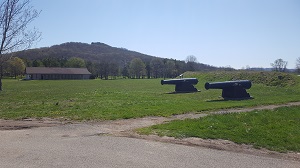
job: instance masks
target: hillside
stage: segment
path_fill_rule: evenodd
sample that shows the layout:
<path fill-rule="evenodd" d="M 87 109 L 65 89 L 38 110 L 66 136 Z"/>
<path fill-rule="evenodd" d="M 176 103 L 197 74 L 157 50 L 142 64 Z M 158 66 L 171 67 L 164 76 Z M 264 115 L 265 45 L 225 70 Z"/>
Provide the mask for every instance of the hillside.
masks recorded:
<path fill-rule="evenodd" d="M 120 63 L 118 64 L 129 62 L 134 58 L 140 58 L 146 62 L 150 61 L 150 60 L 155 57 L 121 48 L 113 47 L 103 43 L 98 42 L 89 44 L 85 43 L 73 42 L 64 43 L 59 45 L 53 45 L 55 46 L 33 49 L 27 50 L 14 53 L 14 55 L 23 59 L 27 59 L 32 61 L 35 60 L 41 60 L 45 58 L 49 58 L 68 59 L 72 57 L 78 57 L 83 59 L 87 61 L 96 62 L 106 61 Z"/>
<path fill-rule="evenodd" d="M 124 48 L 119 48 L 110 46 L 106 44 L 99 42 L 92 42 L 91 44 L 76 42 L 69 42 L 58 45 L 55 45 L 50 47 L 46 47 L 16 52 L 13 55 L 22 59 L 31 61 L 38 60 L 42 60 L 46 58 L 51 58 L 62 59 L 66 60 L 72 57 L 78 57 L 90 62 L 96 63 L 103 62 L 116 63 L 120 66 L 124 66 L 124 64 L 128 64 L 133 58 L 139 58 L 146 63 L 150 63 L 153 58 L 159 58 L 159 57 L 143 54 L 135 51 L 131 51 Z M 196 63 L 196 70 L 204 71 L 215 70 L 219 68 L 201 63 Z M 185 63 L 181 60 L 177 60 L 178 62 Z"/>

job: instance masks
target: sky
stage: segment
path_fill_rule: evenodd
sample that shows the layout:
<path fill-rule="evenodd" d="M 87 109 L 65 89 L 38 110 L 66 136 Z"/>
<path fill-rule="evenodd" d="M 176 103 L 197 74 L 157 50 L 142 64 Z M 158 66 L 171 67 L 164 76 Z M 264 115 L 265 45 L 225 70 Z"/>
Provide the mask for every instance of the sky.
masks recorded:
<path fill-rule="evenodd" d="M 271 63 L 280 58 L 288 62 L 288 68 L 295 68 L 297 59 L 300 55 L 300 0 L 84 0 L 31 0 L 31 5 L 36 9 L 41 11 L 40 15 L 30 24 L 42 32 L 42 38 L 33 48 L 48 47 L 68 42 L 80 42 L 84 43 L 101 42 L 114 47 L 124 48 L 153 56 L 184 60 L 191 54 L 196 57 L 198 62 L 219 67 L 232 67 L 237 69 L 249 67 L 271 67 Z"/>

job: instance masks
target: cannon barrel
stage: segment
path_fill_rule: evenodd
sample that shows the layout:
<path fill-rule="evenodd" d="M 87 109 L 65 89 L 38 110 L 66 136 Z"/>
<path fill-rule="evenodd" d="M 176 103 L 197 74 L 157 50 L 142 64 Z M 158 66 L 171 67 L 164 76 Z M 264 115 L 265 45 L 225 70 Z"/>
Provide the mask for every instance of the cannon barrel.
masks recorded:
<path fill-rule="evenodd" d="M 183 78 L 181 79 L 173 79 L 165 80 L 161 80 L 161 85 L 167 84 L 171 84 L 176 85 L 182 83 L 187 83 L 192 84 L 194 85 L 198 83 L 198 79 L 194 78 Z"/>
<path fill-rule="evenodd" d="M 161 80 L 161 85 L 168 84 L 175 85 L 175 91 L 178 92 L 195 92 L 199 91 L 192 85 L 194 85 L 198 83 L 198 79 L 194 78 L 184 78 L 180 79 L 173 79 L 165 80 Z"/>
<path fill-rule="evenodd" d="M 239 80 L 237 81 L 233 81 L 217 82 L 209 83 L 205 83 L 205 87 L 207 90 L 210 89 L 222 89 L 227 88 L 234 87 L 238 86 L 244 88 L 244 89 L 248 89 L 251 88 L 252 84 L 251 81 L 247 80 Z"/>

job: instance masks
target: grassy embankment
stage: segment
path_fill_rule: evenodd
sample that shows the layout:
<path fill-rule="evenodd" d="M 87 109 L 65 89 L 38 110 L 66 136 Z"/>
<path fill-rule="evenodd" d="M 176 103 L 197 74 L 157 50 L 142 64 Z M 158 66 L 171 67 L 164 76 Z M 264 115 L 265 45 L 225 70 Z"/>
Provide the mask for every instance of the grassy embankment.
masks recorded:
<path fill-rule="evenodd" d="M 274 110 L 269 110 L 257 111 L 245 113 L 218 115 L 211 115 L 198 119 L 194 119 L 178 120 L 168 123 L 140 129 L 137 131 L 142 134 L 156 134 L 160 136 L 167 136 L 179 138 L 196 137 L 206 139 L 220 139 L 229 140 L 241 144 L 250 144 L 257 148 L 268 148 L 266 149 L 282 152 L 292 151 L 299 152 L 300 150 L 300 131 L 299 127 L 300 123 L 300 114 L 299 107 L 293 106 L 295 107 L 285 107 Z"/>
<path fill-rule="evenodd" d="M 249 73 L 243 74 L 239 72 L 231 73 L 215 72 L 213 73 L 186 73 L 184 77 L 196 77 L 200 80 L 196 87 L 202 92 L 182 94 L 167 94 L 175 90 L 173 85 L 160 85 L 160 79 L 145 79 L 135 80 L 131 79 L 109 80 L 75 80 L 53 81 L 33 81 L 3 80 L 3 87 L 4 91 L 0 92 L 0 118 L 10 119 L 35 118 L 43 117 L 62 118 L 66 118 L 76 120 L 99 120 L 129 118 L 135 118 L 147 116 L 167 116 L 189 112 L 196 112 L 200 113 L 204 111 L 229 108 L 259 106 L 257 105 L 278 104 L 300 100 L 300 88 L 298 76 L 280 74 L 282 79 L 278 79 L 279 74 L 267 73 Z M 233 78 L 238 79 L 247 79 L 256 77 L 258 81 L 266 81 L 265 83 L 253 81 L 253 86 L 248 91 L 255 99 L 240 101 L 224 101 L 220 98 L 221 90 L 204 90 L 204 82 L 229 80 Z M 268 82 L 267 79 L 273 79 Z"/>
<path fill-rule="evenodd" d="M 178 120 L 168 123 L 140 129 L 137 131 L 142 134 L 156 134 L 160 136 L 170 136 L 178 138 L 195 137 L 206 139 L 223 139 L 232 141 L 241 144 L 249 144 L 255 147 L 260 148 L 260 147 L 281 152 L 293 151 L 298 153 L 300 150 L 300 106 L 296 106 L 292 107 L 284 107 L 273 110 L 254 111 L 247 113 L 228 114 L 222 115 L 210 115 L 206 117 L 198 119 L 194 119 Z M 262 78 L 256 73 L 249 74 L 237 73 L 233 74 L 227 73 L 221 74 L 207 74 L 206 78 L 211 78 L 211 79 L 224 77 L 228 80 L 234 76 L 238 78 L 241 76 L 246 75 L 249 80 L 250 77 L 254 84 L 254 89 L 249 91 L 255 98 L 260 100 L 263 105 L 266 102 L 272 102 L 276 103 L 282 101 L 288 100 L 289 101 L 300 100 L 297 96 L 299 93 L 299 79 L 295 78 L 295 76 L 281 76 L 280 79 L 276 78 L 277 74 L 272 76 L 267 73 L 269 76 Z M 267 74 L 260 74 L 261 76 L 265 76 Z"/>

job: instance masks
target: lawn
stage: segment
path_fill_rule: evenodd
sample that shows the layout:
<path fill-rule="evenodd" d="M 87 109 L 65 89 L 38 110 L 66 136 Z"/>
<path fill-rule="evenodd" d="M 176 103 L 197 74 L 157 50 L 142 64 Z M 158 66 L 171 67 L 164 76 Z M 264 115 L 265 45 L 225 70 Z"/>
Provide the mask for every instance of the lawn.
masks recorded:
<path fill-rule="evenodd" d="M 157 134 L 160 136 L 169 136 L 178 138 L 195 137 L 206 139 L 223 139 L 232 141 L 241 144 L 250 144 L 257 148 L 261 148 L 261 147 L 276 151 L 283 152 L 291 151 L 300 152 L 300 109 L 299 105 L 292 107 L 284 107 L 273 110 L 254 111 L 247 113 L 240 113 L 220 115 L 211 115 L 198 119 L 194 119 L 178 120 L 168 123 L 140 129 L 138 132 L 142 134 Z"/>
<path fill-rule="evenodd" d="M 275 86 L 264 83 L 254 82 L 252 87 L 248 91 L 255 99 L 239 101 L 224 101 L 220 98 L 221 90 L 205 90 L 204 85 L 206 81 L 215 81 L 230 80 L 231 76 L 236 74 L 230 74 L 208 73 L 186 73 L 184 77 L 196 77 L 200 80 L 196 87 L 202 92 L 179 94 L 169 94 L 174 91 L 174 85 L 160 85 L 160 79 L 129 79 L 107 80 L 55 80 L 33 81 L 24 81 L 8 79 L 3 80 L 3 91 L 0 92 L 0 118 L 9 119 L 36 118 L 46 117 L 57 118 L 65 118 L 75 120 L 102 120 L 128 118 L 137 118 L 147 116 L 167 116 L 192 112 L 199 113 L 219 109 L 242 107 L 247 107 L 271 104 L 280 104 L 300 100 L 300 82 L 296 75 L 292 76 L 293 80 L 286 80 L 289 82 L 282 82 Z M 267 74 L 273 76 L 277 79 L 278 74 Z M 243 79 L 247 79 L 251 75 L 246 75 Z M 271 80 L 274 84 L 279 81 Z"/>

